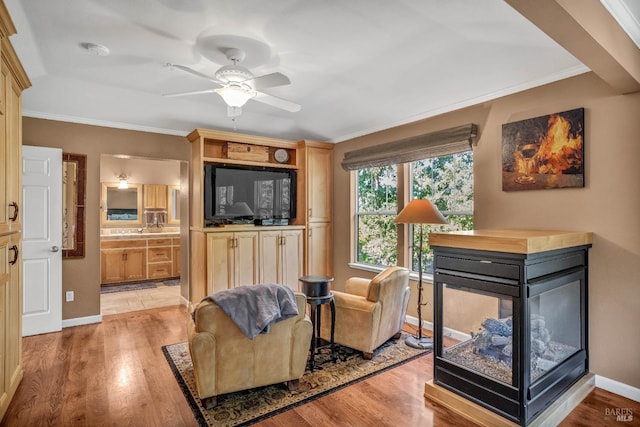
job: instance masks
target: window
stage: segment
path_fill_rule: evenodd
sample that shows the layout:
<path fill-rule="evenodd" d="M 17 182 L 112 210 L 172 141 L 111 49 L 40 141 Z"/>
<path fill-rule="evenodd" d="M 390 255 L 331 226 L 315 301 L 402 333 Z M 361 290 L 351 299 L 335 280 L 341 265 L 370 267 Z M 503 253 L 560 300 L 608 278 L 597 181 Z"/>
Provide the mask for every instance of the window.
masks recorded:
<path fill-rule="evenodd" d="M 399 210 L 397 195 L 409 189 L 410 198 L 428 198 L 443 214 L 450 224 L 445 226 L 434 226 L 424 225 L 425 240 L 429 232 L 438 231 L 468 230 L 473 229 L 473 152 L 469 151 L 425 159 L 410 163 L 405 182 L 397 182 L 397 165 L 357 169 L 355 234 L 357 245 L 357 263 L 368 264 L 383 267 L 404 263 L 397 260 L 398 234 L 394 220 Z M 410 226 L 410 240 L 413 244 L 410 251 L 411 269 L 417 272 L 417 251 L 412 250 L 419 245 L 419 231 L 413 232 L 414 226 Z M 423 267 L 426 272 L 432 272 L 432 253 L 426 241 L 423 247 Z"/>
<path fill-rule="evenodd" d="M 357 170 L 356 209 L 357 263 L 386 266 L 397 264 L 397 228 L 394 220 L 397 213 L 397 197 L 398 193 L 397 182 L 397 169 L 395 165 L 380 167 L 375 167 Z"/>
<path fill-rule="evenodd" d="M 425 198 L 430 200 L 446 218 L 449 224 L 444 226 L 430 225 L 423 225 L 423 230 L 425 237 L 430 232 L 462 230 L 473 230 L 473 155 L 472 150 L 460 153 L 426 159 L 411 163 L 410 169 L 411 189 L 410 199 L 419 198 Z M 417 272 L 417 250 L 412 250 L 419 246 L 419 233 L 412 224 L 410 232 L 413 244 L 411 250 L 412 270 Z M 423 269 L 428 273 L 432 273 L 433 255 L 426 241 L 423 246 Z"/>

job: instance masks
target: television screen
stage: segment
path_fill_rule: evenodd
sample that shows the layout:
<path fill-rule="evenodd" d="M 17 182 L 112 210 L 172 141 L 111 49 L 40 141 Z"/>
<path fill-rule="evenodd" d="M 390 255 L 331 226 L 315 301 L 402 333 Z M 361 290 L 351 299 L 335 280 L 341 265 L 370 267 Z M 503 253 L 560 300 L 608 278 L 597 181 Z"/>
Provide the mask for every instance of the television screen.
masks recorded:
<path fill-rule="evenodd" d="M 205 219 L 210 223 L 222 223 L 237 220 L 270 219 L 288 219 L 295 218 L 296 212 L 296 171 L 262 168 L 246 168 L 234 166 L 206 164 L 205 169 Z"/>

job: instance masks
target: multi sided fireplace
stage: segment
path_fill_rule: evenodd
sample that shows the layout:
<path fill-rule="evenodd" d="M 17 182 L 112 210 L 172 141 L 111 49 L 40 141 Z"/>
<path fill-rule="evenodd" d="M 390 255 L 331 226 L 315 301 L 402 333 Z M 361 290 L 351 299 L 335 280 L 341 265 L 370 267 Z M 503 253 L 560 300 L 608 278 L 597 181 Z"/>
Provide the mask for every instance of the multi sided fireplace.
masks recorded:
<path fill-rule="evenodd" d="M 535 231 L 489 231 L 433 234 L 429 238 L 434 251 L 434 383 L 521 425 L 526 425 L 537 417 L 588 371 L 587 314 L 587 252 L 591 242 L 591 234 Z"/>

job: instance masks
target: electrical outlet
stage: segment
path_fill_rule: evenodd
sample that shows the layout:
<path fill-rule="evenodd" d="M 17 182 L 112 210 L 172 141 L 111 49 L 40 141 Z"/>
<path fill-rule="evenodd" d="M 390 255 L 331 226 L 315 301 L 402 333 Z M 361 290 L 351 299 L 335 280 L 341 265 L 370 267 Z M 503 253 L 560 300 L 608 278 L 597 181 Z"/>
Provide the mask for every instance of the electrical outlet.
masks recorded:
<path fill-rule="evenodd" d="M 74 291 L 66 291 L 66 302 L 73 302 L 74 300 Z"/>

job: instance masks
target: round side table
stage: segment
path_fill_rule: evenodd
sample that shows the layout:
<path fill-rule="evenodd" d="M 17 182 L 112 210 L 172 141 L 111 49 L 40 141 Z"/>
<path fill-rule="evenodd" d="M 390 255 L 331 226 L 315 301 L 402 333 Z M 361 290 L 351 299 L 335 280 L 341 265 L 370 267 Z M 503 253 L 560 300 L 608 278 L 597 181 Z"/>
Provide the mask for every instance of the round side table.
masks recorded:
<path fill-rule="evenodd" d="M 318 350 L 327 346 L 331 346 L 331 356 L 334 363 L 337 359 L 337 354 L 335 350 L 334 338 L 335 324 L 335 306 L 333 294 L 330 290 L 330 283 L 334 280 L 332 277 L 319 275 L 302 276 L 298 279 L 303 284 L 302 288 L 303 292 L 306 296 L 306 300 L 310 307 L 310 315 L 313 326 L 313 332 L 311 342 L 309 365 L 309 369 L 313 372 L 315 365 L 315 357 Z M 328 303 L 330 305 L 331 315 L 330 342 L 327 342 L 321 338 L 321 305 Z"/>

